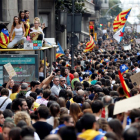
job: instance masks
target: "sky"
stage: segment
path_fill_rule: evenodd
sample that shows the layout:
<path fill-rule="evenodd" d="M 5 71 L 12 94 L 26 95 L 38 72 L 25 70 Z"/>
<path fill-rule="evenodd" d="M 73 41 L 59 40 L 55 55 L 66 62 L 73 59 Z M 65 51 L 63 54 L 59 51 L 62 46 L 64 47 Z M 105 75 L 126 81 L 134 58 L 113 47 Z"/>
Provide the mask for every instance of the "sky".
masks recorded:
<path fill-rule="evenodd" d="M 128 20 L 131 24 L 137 23 L 138 25 L 140 23 L 140 19 L 139 21 L 138 16 L 140 16 L 140 0 L 120 0 L 122 4 L 121 7 L 123 10 L 126 10 L 132 7 L 132 9 L 129 17 Z"/>

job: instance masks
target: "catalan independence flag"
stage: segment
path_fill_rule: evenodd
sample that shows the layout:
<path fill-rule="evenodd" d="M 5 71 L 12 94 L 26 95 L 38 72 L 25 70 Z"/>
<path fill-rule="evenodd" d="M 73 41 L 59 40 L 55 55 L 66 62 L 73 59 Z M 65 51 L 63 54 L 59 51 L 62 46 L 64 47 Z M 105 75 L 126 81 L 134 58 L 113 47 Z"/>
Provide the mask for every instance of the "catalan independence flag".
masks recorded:
<path fill-rule="evenodd" d="M 126 98 L 129 98 L 130 96 L 130 91 L 121 73 L 120 70 L 118 72 L 121 84 L 125 94 Z"/>
<path fill-rule="evenodd" d="M 56 49 L 56 59 L 64 55 L 64 52 L 60 44 L 59 43 L 58 41 L 57 45 L 58 43 L 59 48 Z"/>
<path fill-rule="evenodd" d="M 113 31 L 115 32 L 120 28 L 121 28 L 125 25 L 125 21 L 126 22 L 131 10 L 131 7 L 130 9 L 123 11 L 120 13 L 118 15 L 115 19 L 113 25 Z"/>
<path fill-rule="evenodd" d="M 94 40 L 93 39 L 91 35 L 90 36 L 90 40 L 91 41 L 87 42 L 86 47 L 84 51 L 85 52 L 92 51 L 95 46 Z"/>
<path fill-rule="evenodd" d="M 123 73 L 127 73 L 128 71 L 128 67 L 124 64 L 120 66 L 120 72 Z"/>
<path fill-rule="evenodd" d="M 1 30 L 0 37 L 0 47 L 3 48 L 7 48 L 7 46 L 9 43 L 9 35 L 8 30 L 4 28 L 4 29 Z"/>

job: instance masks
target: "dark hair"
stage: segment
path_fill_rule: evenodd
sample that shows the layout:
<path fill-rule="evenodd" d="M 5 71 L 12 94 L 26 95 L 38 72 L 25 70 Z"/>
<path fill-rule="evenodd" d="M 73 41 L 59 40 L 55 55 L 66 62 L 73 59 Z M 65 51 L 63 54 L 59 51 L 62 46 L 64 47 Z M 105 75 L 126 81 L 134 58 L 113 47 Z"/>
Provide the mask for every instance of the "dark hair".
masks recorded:
<path fill-rule="evenodd" d="M 34 137 L 34 132 L 35 132 L 33 128 L 29 126 L 24 126 L 21 131 L 21 136 L 22 138 L 26 136 L 30 136 Z"/>
<path fill-rule="evenodd" d="M 97 76 L 96 72 L 95 74 L 94 72 L 91 76 L 91 79 L 94 80 Z"/>
<path fill-rule="evenodd" d="M 20 11 L 19 14 L 19 20 L 21 24 L 22 18 L 21 17 L 21 13 L 24 13 L 24 11 Z M 24 17 L 25 21 L 26 21 L 25 15 Z"/>
<path fill-rule="evenodd" d="M 50 112 L 53 117 L 56 117 L 60 111 L 60 107 L 58 103 L 53 103 L 50 107 Z"/>
<path fill-rule="evenodd" d="M 108 122 L 109 126 L 117 136 L 120 140 L 122 137 L 123 128 L 121 123 L 118 119 L 114 119 L 112 120 L 111 120 Z"/>
<path fill-rule="evenodd" d="M 89 74 L 84 74 L 83 76 L 83 80 L 88 77 L 89 77 Z"/>
<path fill-rule="evenodd" d="M 36 87 L 34 86 L 41 84 L 39 82 L 35 81 L 31 81 L 30 86 L 32 90 L 32 87 Z"/>
<path fill-rule="evenodd" d="M 21 106 L 21 108 L 23 104 L 22 103 L 22 102 L 27 100 L 20 98 L 16 99 L 15 98 L 12 102 L 12 103 L 11 107 L 13 111 L 18 111 L 19 109 L 18 105 L 19 106 Z"/>
<path fill-rule="evenodd" d="M 15 20 L 15 18 L 18 18 L 19 22 L 20 25 L 20 21 L 18 16 L 14 16 L 13 21 L 13 27 L 17 26 L 16 25 Z"/>
<path fill-rule="evenodd" d="M 35 92 L 31 92 L 30 95 L 33 99 L 34 98 L 35 101 L 37 98 L 37 93 Z"/>
<path fill-rule="evenodd" d="M 3 112 L 4 118 L 11 117 L 12 119 L 13 115 L 13 112 L 9 109 L 5 109 Z"/>
<path fill-rule="evenodd" d="M 136 118 L 140 116 L 140 109 L 134 109 L 132 110 L 131 111 L 129 116 L 130 118 L 132 123 L 136 122 L 135 121 L 135 117 Z"/>
<path fill-rule="evenodd" d="M 59 132 L 58 130 L 58 133 L 62 139 L 63 140 L 77 140 L 77 135 L 74 127 L 70 126 L 67 126 L 65 127 L 60 128 Z"/>
<path fill-rule="evenodd" d="M 66 114 L 65 114 L 61 116 L 60 119 L 59 124 L 61 124 L 59 125 L 64 124 L 65 120 L 67 122 L 69 122 L 70 118 L 72 118 L 70 115 Z"/>
<path fill-rule="evenodd" d="M 1 96 L 5 95 L 8 96 L 9 96 L 9 90 L 5 88 L 4 87 L 1 91 Z"/>
<path fill-rule="evenodd" d="M 47 90 L 43 90 L 43 97 L 46 99 L 50 96 L 51 92 L 49 89 L 45 89 Z"/>
<path fill-rule="evenodd" d="M 103 103 L 101 101 L 97 100 L 93 102 L 91 106 L 93 113 L 98 113 L 103 107 Z"/>
<path fill-rule="evenodd" d="M 125 95 L 124 92 L 123 88 L 121 86 L 117 88 L 118 93 L 121 95 Z"/>
<path fill-rule="evenodd" d="M 35 101 L 33 97 L 28 96 L 26 99 L 27 104 L 29 109 L 31 109 L 32 106 L 34 102 Z"/>
<path fill-rule="evenodd" d="M 107 132 L 105 135 L 108 139 L 115 140 L 119 140 L 114 132 Z"/>
<path fill-rule="evenodd" d="M 59 93 L 59 97 L 62 97 L 66 99 L 67 101 L 68 99 L 68 94 L 66 90 L 65 89 L 61 89 Z"/>
<path fill-rule="evenodd" d="M 28 10 L 24 10 L 24 13 L 29 12 Z"/>
<path fill-rule="evenodd" d="M 82 111 L 85 109 L 91 109 L 91 107 L 89 103 L 88 102 L 84 102 L 82 106 Z"/>
<path fill-rule="evenodd" d="M 49 115 L 49 111 L 48 107 L 44 106 L 40 106 L 37 110 L 38 113 L 40 118 L 42 118 L 47 119 Z"/>
<path fill-rule="evenodd" d="M 13 88 L 12 89 L 12 93 L 16 93 L 19 89 L 20 85 L 14 84 Z"/>
<path fill-rule="evenodd" d="M 114 104 L 110 104 L 108 107 L 108 117 L 114 118 L 113 114 L 114 110 Z"/>
<path fill-rule="evenodd" d="M 133 88 L 130 92 L 131 96 L 133 96 L 137 94 L 138 92 L 139 91 L 135 88 Z"/>
<path fill-rule="evenodd" d="M 41 92 L 42 93 L 44 92 L 42 90 L 37 88 L 35 91 L 37 94 L 38 96 Z"/>
<path fill-rule="evenodd" d="M 82 124 L 84 129 L 87 130 L 88 129 L 92 129 L 93 127 L 93 125 L 96 121 L 95 116 L 92 114 L 87 113 L 84 115 L 83 116 L 80 121 L 81 121 L 81 125 Z M 87 118 L 88 118 L 88 119 L 87 120 Z"/>
<path fill-rule="evenodd" d="M 22 91 L 19 93 L 18 93 L 16 98 L 21 98 L 26 99 L 25 93 Z"/>
<path fill-rule="evenodd" d="M 9 133 L 9 139 L 16 140 L 20 140 L 21 139 L 20 135 L 21 131 L 21 128 L 17 127 L 15 127 L 11 129 Z"/>
<path fill-rule="evenodd" d="M 4 140 L 2 133 L 0 133 L 0 140 Z"/>
<path fill-rule="evenodd" d="M 136 128 L 132 127 L 128 128 L 125 132 L 124 130 L 123 136 L 124 140 L 137 140 L 139 136 L 138 130 Z"/>
<path fill-rule="evenodd" d="M 57 101 L 57 97 L 53 95 L 50 95 L 49 97 L 49 101 Z"/>
<path fill-rule="evenodd" d="M 20 120 L 17 124 L 16 126 L 20 128 L 24 128 L 22 127 L 27 126 L 27 124 L 24 120 Z"/>
<path fill-rule="evenodd" d="M 83 81 L 84 90 L 86 90 L 90 85 L 87 81 Z"/>

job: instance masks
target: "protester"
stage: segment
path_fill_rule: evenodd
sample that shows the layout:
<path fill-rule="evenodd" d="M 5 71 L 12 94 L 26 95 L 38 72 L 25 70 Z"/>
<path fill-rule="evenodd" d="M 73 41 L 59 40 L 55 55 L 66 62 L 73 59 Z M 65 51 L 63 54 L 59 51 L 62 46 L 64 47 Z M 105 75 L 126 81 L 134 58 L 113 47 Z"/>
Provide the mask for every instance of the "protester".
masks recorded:
<path fill-rule="evenodd" d="M 1 102 L 0 106 L 0 110 L 3 111 L 4 111 L 9 103 L 12 103 L 12 100 L 8 98 L 9 94 L 9 90 L 4 88 L 1 90 L 0 104 Z"/>
<path fill-rule="evenodd" d="M 26 41 L 25 34 L 25 29 L 23 23 L 22 24 L 20 20 L 16 15 L 13 20 L 13 24 L 11 28 L 10 37 L 10 41 L 12 41 L 8 44 L 7 48 L 13 48 L 16 44 L 20 44 L 25 42 Z M 14 31 L 15 35 L 14 39 L 12 39 L 13 35 L 12 35 Z"/>

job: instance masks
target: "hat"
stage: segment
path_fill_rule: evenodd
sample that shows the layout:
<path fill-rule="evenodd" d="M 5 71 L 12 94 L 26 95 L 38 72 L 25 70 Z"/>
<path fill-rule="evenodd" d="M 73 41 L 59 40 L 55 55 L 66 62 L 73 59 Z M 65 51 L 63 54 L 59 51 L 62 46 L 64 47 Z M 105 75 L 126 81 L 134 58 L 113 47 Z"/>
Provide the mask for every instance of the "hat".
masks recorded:
<path fill-rule="evenodd" d="M 28 84 L 26 83 L 22 83 L 21 85 L 21 89 L 24 90 L 28 87 Z"/>

